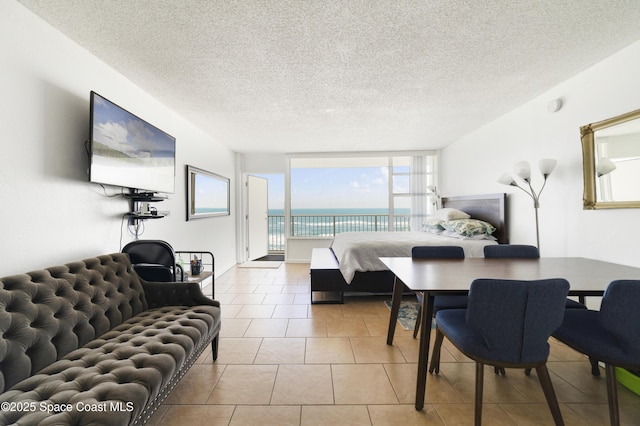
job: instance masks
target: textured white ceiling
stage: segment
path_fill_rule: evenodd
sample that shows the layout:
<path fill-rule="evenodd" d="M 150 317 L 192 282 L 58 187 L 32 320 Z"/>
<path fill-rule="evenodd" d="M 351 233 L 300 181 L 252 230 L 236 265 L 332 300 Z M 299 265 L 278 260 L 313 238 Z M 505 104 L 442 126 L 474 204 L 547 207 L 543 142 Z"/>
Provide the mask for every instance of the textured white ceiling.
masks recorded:
<path fill-rule="evenodd" d="M 237 152 L 286 152 L 355 151 L 439 148 L 491 121 L 617 51 L 640 39 L 640 1 L 634 0 L 343 0 L 18 0 L 22 4 L 133 81 L 138 86 Z"/>

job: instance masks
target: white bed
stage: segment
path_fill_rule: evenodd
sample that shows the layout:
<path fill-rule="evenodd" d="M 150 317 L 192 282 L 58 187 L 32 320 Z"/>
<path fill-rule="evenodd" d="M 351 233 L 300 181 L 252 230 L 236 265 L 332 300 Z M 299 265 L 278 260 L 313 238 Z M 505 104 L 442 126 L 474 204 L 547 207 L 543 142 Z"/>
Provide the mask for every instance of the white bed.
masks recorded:
<path fill-rule="evenodd" d="M 346 282 L 350 284 L 357 272 L 383 271 L 387 269 L 378 258 L 383 257 L 396 257 L 411 256 L 411 249 L 416 246 L 435 245 L 449 245 L 462 247 L 466 257 L 483 257 L 484 245 L 497 244 L 496 240 L 486 240 L 460 239 L 426 232 L 416 231 L 414 232 L 349 232 L 336 235 L 332 243 L 331 247 L 339 263 L 339 268 Z"/>
<path fill-rule="evenodd" d="M 483 247 L 488 244 L 508 244 L 508 223 L 506 215 L 506 193 L 471 196 L 442 197 L 443 208 L 455 208 L 467 213 L 473 218 L 488 222 L 496 228 L 493 235 L 498 241 L 484 240 L 463 240 L 455 238 L 439 236 L 425 232 L 387 232 L 339 234 L 335 239 L 331 248 L 318 250 L 330 250 L 329 257 L 315 262 L 312 254 L 311 271 L 311 295 L 312 303 L 342 303 L 344 293 L 391 293 L 393 289 L 394 275 L 379 262 L 378 257 L 391 256 L 411 256 L 411 247 L 421 245 L 456 245 L 464 247 L 467 257 L 483 256 Z M 364 258 L 351 244 L 358 240 L 365 249 Z M 318 302 L 314 302 L 314 294 L 326 293 L 327 299 L 318 298 Z M 332 293 L 340 293 L 337 300 L 329 297 Z"/>

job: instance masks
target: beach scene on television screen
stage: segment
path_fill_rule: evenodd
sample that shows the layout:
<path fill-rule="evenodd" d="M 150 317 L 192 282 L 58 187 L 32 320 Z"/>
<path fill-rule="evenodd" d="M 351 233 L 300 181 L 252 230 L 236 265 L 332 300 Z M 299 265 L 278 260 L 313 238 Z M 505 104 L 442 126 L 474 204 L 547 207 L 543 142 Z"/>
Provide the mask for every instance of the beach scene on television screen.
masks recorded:
<path fill-rule="evenodd" d="M 116 185 L 169 192 L 173 192 L 174 182 L 175 139 L 162 131 L 107 100 L 96 95 L 94 99 L 92 158 L 91 172 L 93 181 Z"/>

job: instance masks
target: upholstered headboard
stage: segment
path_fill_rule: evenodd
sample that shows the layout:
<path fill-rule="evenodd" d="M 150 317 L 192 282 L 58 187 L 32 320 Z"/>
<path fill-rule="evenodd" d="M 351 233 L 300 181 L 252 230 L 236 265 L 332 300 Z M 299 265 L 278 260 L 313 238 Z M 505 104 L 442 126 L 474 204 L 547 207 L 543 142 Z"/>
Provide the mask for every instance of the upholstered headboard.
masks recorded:
<path fill-rule="evenodd" d="M 466 212 L 473 218 L 482 220 L 490 223 L 497 228 L 493 235 L 497 238 L 499 243 L 504 244 L 509 244 L 508 222 L 506 212 L 507 193 L 498 193 L 496 194 L 489 194 L 470 196 L 462 196 L 442 197 L 442 207 L 454 208 Z"/>

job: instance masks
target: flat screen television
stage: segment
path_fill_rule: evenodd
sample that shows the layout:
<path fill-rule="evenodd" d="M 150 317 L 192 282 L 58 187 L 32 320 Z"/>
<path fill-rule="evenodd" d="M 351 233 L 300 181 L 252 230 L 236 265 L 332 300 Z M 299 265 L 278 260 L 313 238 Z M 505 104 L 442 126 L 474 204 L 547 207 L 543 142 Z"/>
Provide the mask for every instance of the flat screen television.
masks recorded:
<path fill-rule="evenodd" d="M 176 142 L 175 138 L 96 93 L 92 91 L 90 97 L 90 157 L 89 180 L 96 183 L 123 187 L 142 192 L 175 193 L 175 162 Z"/>

